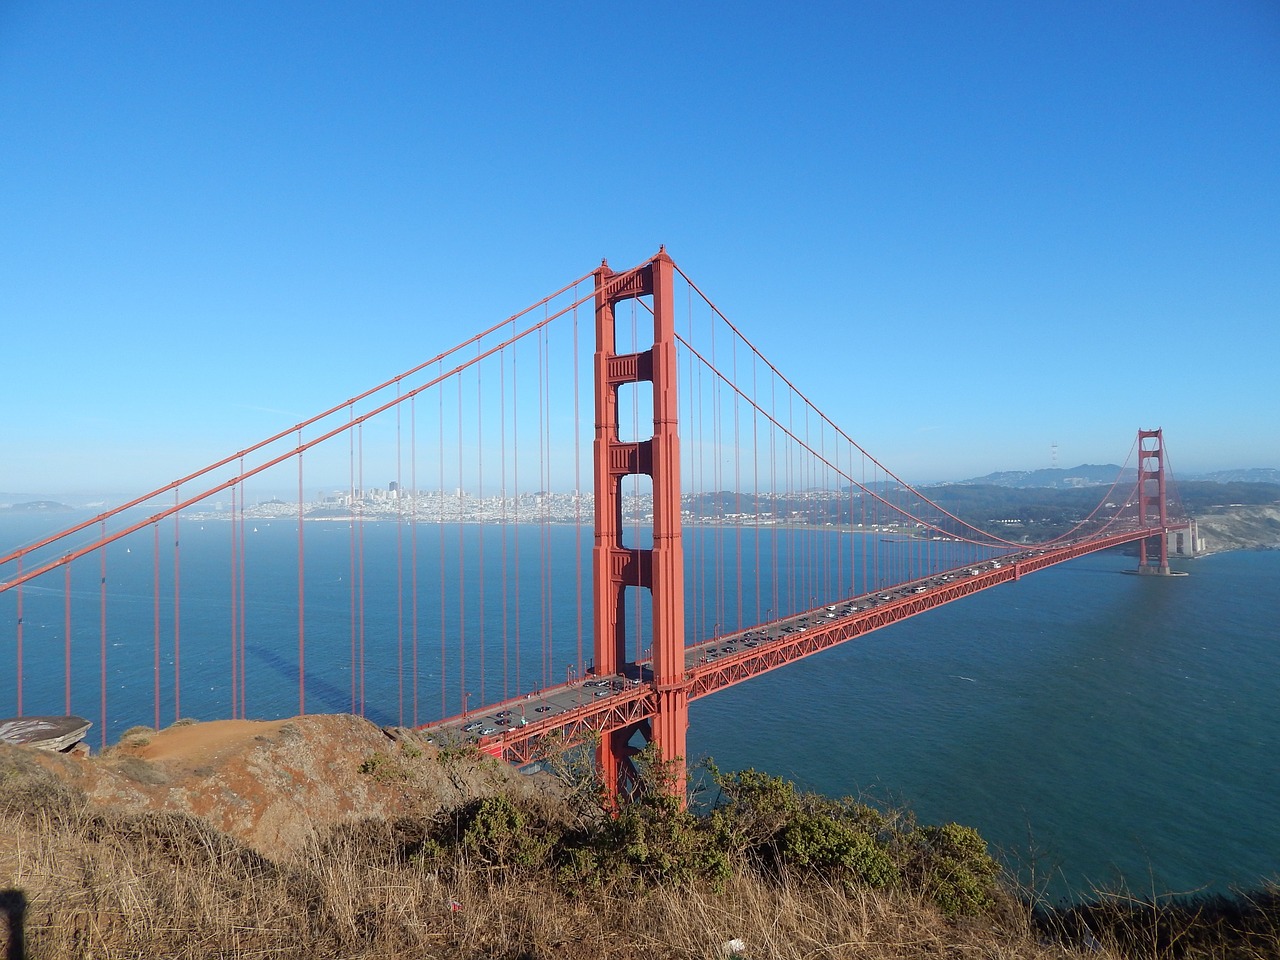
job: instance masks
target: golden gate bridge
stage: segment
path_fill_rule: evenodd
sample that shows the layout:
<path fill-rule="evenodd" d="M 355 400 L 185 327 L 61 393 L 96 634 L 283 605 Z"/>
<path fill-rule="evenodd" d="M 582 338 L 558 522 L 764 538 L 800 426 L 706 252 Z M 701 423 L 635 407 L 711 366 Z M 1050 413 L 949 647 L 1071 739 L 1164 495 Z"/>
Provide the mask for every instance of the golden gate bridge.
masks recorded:
<path fill-rule="evenodd" d="M 425 726 L 514 762 L 533 762 L 550 743 L 594 741 L 603 783 L 615 793 L 634 786 L 634 754 L 650 743 L 667 759 L 684 759 L 690 702 L 890 624 L 1097 550 L 1136 543 L 1138 573 L 1169 574 L 1169 540 L 1189 525 L 1170 478 L 1162 430 L 1139 430 L 1117 479 L 1071 528 L 1039 539 L 1033 526 L 996 534 L 947 510 L 893 473 L 824 413 L 736 327 L 661 249 L 639 267 L 615 272 L 606 264 L 421 364 L 213 464 L 55 533 L 36 537 L 0 557 L 0 592 L 12 680 L 0 694 L 0 714 L 82 714 L 97 719 L 101 741 L 131 722 L 178 720 L 190 709 L 205 719 L 300 714 L 321 704 L 407 726 Z"/>

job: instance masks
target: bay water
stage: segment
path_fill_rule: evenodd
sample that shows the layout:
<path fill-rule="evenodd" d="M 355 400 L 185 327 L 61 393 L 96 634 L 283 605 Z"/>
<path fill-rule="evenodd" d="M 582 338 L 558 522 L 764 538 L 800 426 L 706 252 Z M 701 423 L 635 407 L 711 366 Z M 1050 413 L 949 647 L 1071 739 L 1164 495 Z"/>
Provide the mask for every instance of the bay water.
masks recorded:
<path fill-rule="evenodd" d="M 1131 577 L 1135 558 L 1108 551 L 1072 561 L 906 621 L 697 701 L 690 707 L 689 758 L 712 757 L 723 770 L 755 767 L 825 794 L 909 807 L 922 822 L 959 822 L 976 827 L 1024 882 L 1050 902 L 1123 887 L 1138 895 L 1230 890 L 1280 878 L 1280 552 L 1234 552 L 1182 562 L 1188 577 Z M 162 716 L 229 717 L 226 522 L 183 525 L 182 710 L 174 705 L 173 650 L 153 650 L 152 633 L 173 631 L 170 603 L 156 604 L 154 580 L 169 578 L 170 554 L 155 563 L 145 544 L 112 550 L 109 630 L 99 635 L 99 568 L 83 562 L 73 576 L 72 712 L 99 719 L 98 688 L 108 688 L 107 740 L 152 717 L 158 653 Z M 385 583 L 404 576 L 403 552 L 369 550 L 360 643 L 369 642 L 368 674 L 351 668 L 356 633 L 348 602 L 352 544 L 346 524 L 307 524 L 307 709 L 315 713 L 360 709 L 380 724 L 458 711 L 464 693 L 450 688 L 458 663 L 440 671 L 435 639 L 422 647 L 416 676 L 404 645 L 405 599 Z M 514 693 L 563 679 L 583 630 L 579 601 L 590 602 L 590 583 L 575 587 L 575 558 L 589 554 L 591 537 L 572 527 L 530 528 L 498 543 L 498 531 L 473 527 L 440 539 L 469 549 L 464 588 L 457 592 L 443 548 L 416 556 L 424 637 L 477 631 L 476 615 L 487 617 L 489 636 L 523 628 L 524 676 Z M 247 715 L 272 718 L 297 712 L 296 561 L 289 556 L 297 525 L 256 523 L 247 596 Z M 60 582 L 24 590 L 24 713 L 63 712 L 65 591 Z M 526 558 L 541 554 L 552 573 L 519 583 L 508 608 L 495 588 L 476 602 L 476 590 L 519 539 Z M 510 683 L 492 650 L 483 674 L 471 653 L 470 705 L 495 701 Z M 795 608 L 829 588 L 816 574 L 786 583 L 782 600 L 746 595 L 737 606 Z M 854 549 L 853 540 L 826 537 L 766 557 L 770 564 Z M 691 608 L 690 630 L 728 632 L 724 614 Z M 11 520 L 0 529 L 5 546 L 29 540 L 32 526 Z M 851 559 L 808 566 L 844 570 L 851 590 L 864 589 Z M 16 711 L 15 678 L 0 683 L 0 716 Z M 367 524 L 369 540 L 390 544 L 396 524 Z M 13 632 L 0 633 L 0 663 L 15 663 Z M 15 623 L 14 592 L 0 597 L 4 623 Z M 940 551 L 928 564 L 943 568 L 969 560 Z M 551 609 L 540 585 L 552 581 L 561 588 Z M 106 672 L 95 661 L 100 643 L 109 650 Z M 692 538 L 685 558 L 701 562 Z"/>

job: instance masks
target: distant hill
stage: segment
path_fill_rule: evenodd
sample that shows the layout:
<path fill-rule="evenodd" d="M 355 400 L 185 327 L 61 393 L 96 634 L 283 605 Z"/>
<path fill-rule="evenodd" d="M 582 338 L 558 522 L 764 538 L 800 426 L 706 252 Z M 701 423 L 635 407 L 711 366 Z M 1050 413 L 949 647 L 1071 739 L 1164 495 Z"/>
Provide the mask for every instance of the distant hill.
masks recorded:
<path fill-rule="evenodd" d="M 1270 468 L 1243 468 L 1245 469 L 1226 470 L 1196 475 L 1186 478 L 1196 480 L 1223 483 L 1280 483 L 1280 469 Z"/>
<path fill-rule="evenodd" d="M 1082 487 L 1111 485 L 1121 473 L 1121 468 L 1114 464 L 1099 465 L 1083 464 L 1072 468 L 1055 468 L 1026 471 L 1003 471 L 976 478 L 953 482 L 962 485 L 1026 488 L 1073 489 Z M 1189 475 L 1174 474 L 1175 481 L 1192 481 L 1223 484 L 1244 483 L 1280 484 L 1280 468 L 1245 468 Z M 1126 468 L 1121 477 L 1122 482 L 1131 483 L 1136 482 L 1137 473 L 1135 468 Z"/>
<path fill-rule="evenodd" d="M 1073 489 L 1083 487 L 1106 485 L 1113 483 L 1121 471 L 1120 466 L 1115 464 L 1099 465 L 1083 464 L 1072 468 L 1049 468 L 1030 471 L 1006 471 L 991 473 L 986 476 L 955 482 L 964 485 L 993 486 L 1011 488 L 1034 488 Z M 1126 468 L 1123 479 L 1132 482 L 1136 481 L 1136 469 Z"/>
<path fill-rule="evenodd" d="M 0 499 L 0 512 L 25 513 L 62 513 L 71 512 L 74 508 L 60 502 L 49 500 L 37 500 L 15 503 L 6 503 Z"/>

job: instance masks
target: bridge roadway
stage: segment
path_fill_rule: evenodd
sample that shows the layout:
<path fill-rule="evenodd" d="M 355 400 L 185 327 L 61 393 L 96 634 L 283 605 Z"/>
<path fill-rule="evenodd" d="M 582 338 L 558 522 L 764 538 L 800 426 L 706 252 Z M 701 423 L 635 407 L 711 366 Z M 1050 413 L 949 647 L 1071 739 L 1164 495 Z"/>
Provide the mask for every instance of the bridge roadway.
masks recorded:
<path fill-rule="evenodd" d="M 741 631 L 720 635 L 685 648 L 685 677 L 690 701 L 880 628 L 1067 560 L 1173 530 L 1183 525 L 1128 531 L 1096 539 L 1013 553 L 839 601 Z M 629 665 L 627 674 L 607 677 L 592 675 L 423 726 L 437 743 L 473 743 L 492 755 L 516 763 L 534 762 L 553 742 L 570 743 L 649 720 L 656 714 L 656 694 L 648 661 Z"/>

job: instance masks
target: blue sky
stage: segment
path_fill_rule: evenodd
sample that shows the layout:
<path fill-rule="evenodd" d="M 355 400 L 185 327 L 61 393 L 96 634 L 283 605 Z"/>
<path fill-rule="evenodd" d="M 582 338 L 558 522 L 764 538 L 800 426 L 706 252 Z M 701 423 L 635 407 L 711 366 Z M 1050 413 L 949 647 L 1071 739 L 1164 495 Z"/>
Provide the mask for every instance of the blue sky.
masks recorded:
<path fill-rule="evenodd" d="M 1175 473 L 1280 464 L 1280 8 L 1268 0 L 1204 3 L 1046 2 L 775 4 L 44 3 L 13 0 L 0 5 L 0 318 L 6 361 L 0 492 L 137 491 L 158 485 L 363 390 L 535 300 L 607 258 L 617 268 L 641 261 L 661 245 L 759 347 L 876 458 L 918 483 L 1049 465 L 1054 442 L 1060 465 L 1123 460 L 1137 428 L 1162 426 Z"/>

